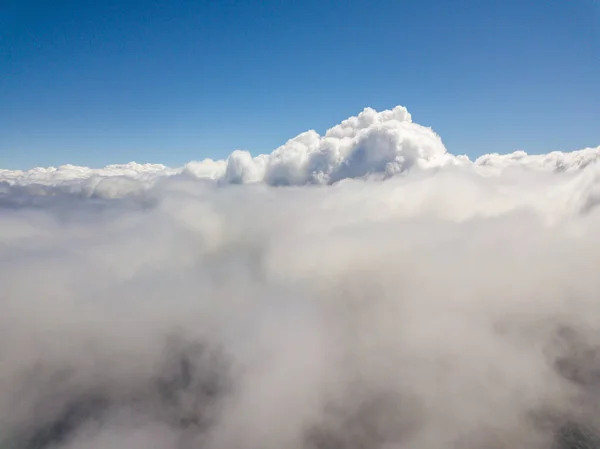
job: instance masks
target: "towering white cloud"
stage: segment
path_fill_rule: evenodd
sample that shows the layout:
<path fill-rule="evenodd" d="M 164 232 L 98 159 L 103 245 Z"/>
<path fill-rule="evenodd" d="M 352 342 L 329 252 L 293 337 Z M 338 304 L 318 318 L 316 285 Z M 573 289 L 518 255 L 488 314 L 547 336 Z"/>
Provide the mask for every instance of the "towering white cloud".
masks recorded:
<path fill-rule="evenodd" d="M 69 166 L 23 172 L 1 171 L 0 190 L 0 446 L 12 448 L 301 449 L 571 448 L 594 443 L 600 424 L 597 409 L 600 380 L 598 294 L 600 290 L 600 166 L 594 164 L 600 149 L 544 155 L 489 155 L 473 161 L 449 154 L 434 131 L 414 124 L 404 107 L 378 113 L 369 109 L 320 135 L 313 132 L 301 134 L 270 154 L 254 157 L 238 150 L 225 161 L 202 160 L 174 170 L 160 165 L 114 165 L 98 170 Z"/>
<path fill-rule="evenodd" d="M 134 186 L 126 181 L 102 182 L 104 178 L 120 177 L 133 179 L 140 183 L 140 189 L 149 187 L 162 177 L 183 174 L 216 181 L 221 184 L 246 184 L 263 182 L 270 185 L 330 184 L 348 178 L 386 178 L 411 170 L 437 168 L 455 165 L 467 166 L 485 173 L 495 173 L 512 167 L 548 171 L 568 171 L 577 170 L 597 161 L 600 156 L 600 147 L 565 153 L 556 151 L 545 155 L 529 155 L 521 151 L 503 155 L 495 154 L 484 155 L 472 162 L 465 156 L 455 156 L 448 153 L 439 136 L 430 129 L 412 122 L 411 114 L 403 107 L 399 106 L 393 109 L 380 112 L 367 108 L 357 116 L 348 119 L 330 129 L 322 137 L 313 130 L 300 134 L 269 154 L 262 154 L 254 157 L 246 151 L 236 150 L 225 160 L 213 160 L 193 161 L 180 168 L 169 168 L 160 164 L 136 164 L 112 165 L 99 169 L 67 165 L 56 168 L 37 168 L 27 171 L 0 170 L 0 181 L 13 186 L 36 185 L 57 187 L 62 190 L 79 191 L 85 195 L 119 195 L 118 185 L 124 186 L 122 193 L 127 194 Z M 96 186 L 105 187 L 97 191 Z M 106 189 L 109 184 L 114 188 Z"/>
<path fill-rule="evenodd" d="M 566 171 L 577 170 L 597 161 L 600 155 L 600 147 L 565 153 L 556 151 L 545 155 L 528 155 L 521 150 L 507 155 L 491 154 L 485 155 L 472 162 L 465 156 L 455 156 L 448 153 L 439 136 L 430 129 L 414 123 L 406 108 L 399 106 L 393 109 L 380 112 L 367 108 L 357 116 L 348 119 L 330 129 L 322 137 L 313 130 L 300 134 L 272 152 L 254 157 L 246 151 L 236 150 L 225 160 L 216 161 L 209 159 L 187 163 L 184 167 L 172 169 L 160 164 L 136 164 L 112 165 L 99 169 L 67 165 L 56 168 L 37 168 L 27 171 L 0 170 L 0 181 L 12 185 L 36 185 L 57 187 L 71 191 L 81 189 L 81 193 L 105 196 L 118 195 L 121 191 L 118 186 L 123 185 L 123 195 L 135 190 L 132 183 L 124 181 L 102 182 L 104 178 L 120 177 L 133 179 L 140 183 L 140 189 L 149 187 L 160 178 L 183 173 L 200 178 L 214 180 L 222 184 L 236 184 L 265 183 L 271 185 L 329 184 L 352 178 L 386 178 L 411 170 L 437 168 L 455 165 L 467 166 L 485 173 L 494 173 L 512 167 L 549 171 Z"/>

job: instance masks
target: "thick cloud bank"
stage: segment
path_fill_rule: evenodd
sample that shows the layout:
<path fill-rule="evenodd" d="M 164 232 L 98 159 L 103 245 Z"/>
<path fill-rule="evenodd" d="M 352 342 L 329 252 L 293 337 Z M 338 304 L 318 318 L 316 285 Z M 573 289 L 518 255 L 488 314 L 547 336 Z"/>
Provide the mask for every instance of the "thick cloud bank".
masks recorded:
<path fill-rule="evenodd" d="M 600 147 L 567 153 L 555 152 L 544 155 L 528 155 L 521 151 L 505 155 L 491 154 L 483 156 L 472 162 L 465 156 L 455 156 L 448 153 L 439 136 L 430 129 L 412 122 L 411 115 L 404 107 L 399 106 L 391 110 L 378 112 L 370 108 L 330 129 L 322 137 L 314 131 L 303 132 L 269 154 L 262 154 L 255 157 L 245 151 L 236 150 L 226 160 L 190 162 L 183 167 L 174 169 L 158 164 L 136 164 L 111 165 L 99 170 L 69 165 L 56 168 L 37 168 L 27 171 L 0 170 L 0 183 L 4 183 L 5 191 L 9 187 L 25 187 L 29 193 L 44 194 L 55 191 L 110 198 L 140 192 L 164 177 L 182 174 L 196 178 L 216 181 L 220 184 L 242 184 L 263 183 L 274 186 L 284 186 L 314 184 L 330 184 L 350 178 L 383 179 L 410 171 L 456 166 L 471 168 L 484 173 L 496 173 L 513 167 L 549 171 L 570 171 L 584 168 L 600 159 Z"/>
<path fill-rule="evenodd" d="M 433 131 L 412 123 L 404 108 L 378 113 L 369 109 L 329 130 L 323 138 L 309 131 L 269 155 L 253 158 L 240 151 L 226 161 L 191 163 L 182 169 L 132 164 L 95 170 L 72 166 L 23 172 L 1 171 L 0 191 L 0 448 L 112 449 L 271 449 L 485 449 L 597 447 L 600 424 L 600 300 L 600 166 L 595 164 L 600 148 L 532 157 L 521 153 L 485 156 L 473 162 L 449 154 Z"/>

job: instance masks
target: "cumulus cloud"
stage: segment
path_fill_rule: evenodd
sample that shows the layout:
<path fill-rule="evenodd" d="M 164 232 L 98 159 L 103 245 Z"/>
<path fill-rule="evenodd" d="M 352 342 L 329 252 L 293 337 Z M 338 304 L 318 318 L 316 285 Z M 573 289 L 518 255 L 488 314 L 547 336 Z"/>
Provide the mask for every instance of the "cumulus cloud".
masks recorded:
<path fill-rule="evenodd" d="M 542 155 L 529 155 L 521 150 L 508 154 L 487 154 L 471 162 L 465 155 L 456 156 L 449 153 L 438 135 L 431 129 L 414 123 L 406 108 L 399 106 L 393 109 L 379 112 L 367 107 L 357 116 L 348 119 L 330 129 L 322 137 L 314 131 L 305 132 L 291 139 L 271 153 L 252 156 L 248 151 L 236 150 L 225 160 L 211 160 L 193 161 L 180 168 L 170 168 L 160 164 L 141 164 L 135 163 L 112 165 L 99 169 L 69 165 L 20 171 L 0 170 L 0 185 L 4 184 L 3 190 L 27 186 L 29 192 L 42 195 L 67 193 L 106 198 L 113 198 L 148 189 L 163 178 L 178 175 L 215 181 L 221 184 L 252 184 L 263 183 L 274 186 L 287 186 L 313 184 L 328 185 L 347 179 L 385 179 L 406 172 L 456 166 L 466 167 L 482 174 L 494 175 L 511 169 L 549 171 L 576 171 L 596 162 L 600 156 L 600 147 L 565 153 L 557 151 Z"/>
<path fill-rule="evenodd" d="M 596 162 L 600 156 L 600 147 L 565 153 L 557 151 L 543 155 L 529 155 L 521 150 L 508 154 L 488 154 L 480 157 L 473 162 L 466 156 L 456 156 L 449 153 L 438 135 L 431 129 L 415 123 L 406 108 L 399 106 L 393 109 L 379 112 L 367 107 L 357 116 L 348 119 L 330 129 L 322 137 L 314 131 L 305 132 L 291 139 L 271 153 L 252 156 L 248 151 L 236 150 L 225 160 L 211 160 L 193 161 L 180 168 L 170 168 L 160 164 L 139 164 L 134 162 L 97 169 L 67 165 L 59 167 L 37 168 L 27 171 L 0 170 L 0 181 L 6 187 L 29 186 L 30 193 L 37 188 L 37 193 L 59 192 L 78 193 L 87 197 L 94 196 L 112 198 L 147 189 L 164 177 L 183 175 L 215 181 L 221 184 L 250 184 L 263 183 L 274 186 L 285 186 L 315 184 L 332 184 L 345 179 L 384 179 L 410 171 L 456 166 L 463 166 L 485 174 L 496 174 L 512 168 L 547 171 L 574 171 Z M 117 178 L 110 181 L 106 178 Z"/>
<path fill-rule="evenodd" d="M 472 161 L 449 154 L 434 131 L 413 123 L 404 107 L 378 113 L 369 109 L 320 135 L 304 132 L 270 154 L 254 157 L 238 150 L 225 161 L 197 161 L 177 170 L 158 165 L 114 165 L 98 170 L 70 166 L 0 174 L 0 446 L 10 448 L 292 449 L 545 448 L 597 444 L 600 376 L 598 296 L 600 280 L 596 273 L 600 258 L 600 168 L 595 163 L 599 148 L 570 153 L 490 155 Z"/>

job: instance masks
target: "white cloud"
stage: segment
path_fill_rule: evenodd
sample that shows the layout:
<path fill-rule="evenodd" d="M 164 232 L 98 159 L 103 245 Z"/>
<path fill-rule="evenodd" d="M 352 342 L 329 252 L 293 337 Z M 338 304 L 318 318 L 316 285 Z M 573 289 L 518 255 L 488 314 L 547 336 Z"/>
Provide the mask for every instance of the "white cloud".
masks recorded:
<path fill-rule="evenodd" d="M 570 171 L 582 169 L 599 159 L 600 147 L 565 153 L 557 151 L 542 155 L 529 155 L 522 151 L 504 155 L 486 154 L 472 162 L 465 156 L 456 156 L 448 153 L 439 136 L 430 129 L 412 122 L 411 116 L 405 108 L 399 106 L 393 109 L 380 112 L 367 108 L 357 116 L 348 119 L 330 129 L 321 137 L 314 130 L 300 134 L 269 154 L 263 154 L 253 157 L 247 151 L 236 150 L 225 160 L 213 160 L 193 161 L 180 168 L 169 168 L 160 164 L 134 164 L 111 165 L 100 169 L 67 165 L 56 168 L 37 168 L 27 171 L 0 170 L 0 181 L 13 186 L 33 185 L 50 186 L 66 191 L 99 196 L 127 194 L 131 191 L 150 187 L 160 178 L 181 174 L 217 181 L 221 184 L 246 184 L 263 182 L 270 185 L 328 184 L 351 178 L 386 178 L 412 170 L 437 168 L 458 165 L 470 167 L 484 174 L 493 174 L 513 168 L 548 171 Z M 108 183 L 100 183 L 103 179 L 112 177 L 131 178 L 140 184 L 139 189 L 134 188 L 132 183 L 119 182 L 125 187 L 122 192 L 112 183 L 113 188 L 99 192 L 94 191 L 99 186 L 107 187 Z M 38 191 L 48 193 L 47 188 Z"/>
<path fill-rule="evenodd" d="M 458 165 L 468 166 L 484 174 L 494 174 L 514 167 L 546 171 L 566 171 L 579 170 L 597 161 L 600 155 L 600 147 L 565 153 L 556 151 L 545 155 L 529 155 L 522 151 L 504 155 L 486 154 L 472 162 L 465 156 L 455 156 L 448 153 L 439 136 L 430 129 L 412 122 L 411 116 L 404 107 L 399 106 L 393 109 L 380 112 L 367 108 L 357 116 L 348 119 L 330 129 L 321 137 L 314 130 L 300 134 L 272 152 L 254 157 L 246 151 L 236 150 L 225 160 L 213 160 L 193 161 L 180 168 L 169 168 L 160 164 L 136 164 L 110 165 L 101 169 L 67 165 L 56 168 L 37 168 L 27 171 L 0 170 L 0 180 L 12 186 L 35 185 L 56 187 L 63 191 L 76 191 L 85 195 L 115 196 L 150 187 L 160 178 L 181 174 L 217 181 L 221 184 L 234 184 L 265 183 L 271 185 L 329 184 L 351 178 L 386 178 L 412 170 L 437 168 Z M 131 178 L 141 185 L 137 189 L 125 181 L 119 181 L 124 191 L 117 189 L 117 181 L 110 184 L 113 188 L 96 193 L 96 187 L 110 185 L 100 181 L 110 177 Z"/>
<path fill-rule="evenodd" d="M 503 155 L 497 154 L 486 154 L 476 159 L 475 164 L 478 167 L 488 167 L 497 170 L 517 166 L 529 169 L 558 172 L 580 170 L 591 164 L 596 163 L 600 158 L 600 147 L 588 148 L 571 152 L 566 152 L 554 151 L 550 153 L 538 155 L 529 155 L 523 151 L 516 151 L 512 153 Z"/>
<path fill-rule="evenodd" d="M 333 448 L 547 448 L 569 422 L 594 429 L 600 425 L 596 411 L 600 376 L 598 307 L 600 248 L 600 167 L 593 163 L 600 149 L 544 155 L 490 155 L 474 161 L 450 155 L 434 132 L 413 123 L 405 108 L 377 113 L 369 109 L 333 128 L 323 136 L 305 132 L 268 155 L 252 158 L 247 152 L 234 152 L 227 161 L 192 162 L 177 170 L 158 165 L 129 164 L 96 170 L 70 166 L 25 172 L 1 171 L 0 193 L 0 436 L 9 447 L 30 448 L 262 448 L 316 449 Z"/>

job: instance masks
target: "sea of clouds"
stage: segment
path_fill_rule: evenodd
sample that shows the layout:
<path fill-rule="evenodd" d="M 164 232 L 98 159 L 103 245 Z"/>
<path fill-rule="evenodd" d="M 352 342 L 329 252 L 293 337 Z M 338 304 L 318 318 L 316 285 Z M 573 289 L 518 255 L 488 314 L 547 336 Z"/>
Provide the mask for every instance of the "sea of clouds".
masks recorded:
<path fill-rule="evenodd" d="M 237 150 L 225 160 L 192 162 L 180 168 L 134 163 L 95 169 L 70 165 L 21 171 L 0 170 L 0 447 L 26 449 L 192 449 L 486 449 L 590 447 L 600 425 L 600 163 L 600 146 L 569 153 L 486 155 L 474 161 L 448 153 L 438 134 L 413 122 L 405 107 L 381 112 L 368 109 L 319 135 L 313 131 L 301 134 L 269 154 L 256 156 Z"/>

